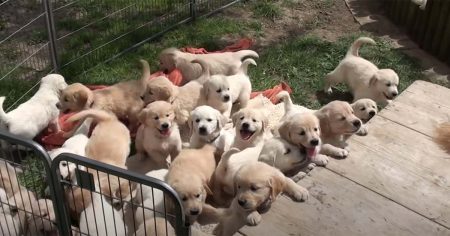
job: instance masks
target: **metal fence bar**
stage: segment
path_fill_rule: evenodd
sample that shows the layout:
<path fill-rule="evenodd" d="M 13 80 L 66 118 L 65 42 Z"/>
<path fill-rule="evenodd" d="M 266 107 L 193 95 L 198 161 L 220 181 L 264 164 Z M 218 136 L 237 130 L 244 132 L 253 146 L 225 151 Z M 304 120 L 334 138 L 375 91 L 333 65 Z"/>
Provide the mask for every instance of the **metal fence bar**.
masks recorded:
<path fill-rule="evenodd" d="M 56 33 L 52 8 L 50 0 L 43 0 L 44 7 L 46 12 L 46 24 L 48 35 L 50 47 L 49 48 L 50 57 L 53 65 L 53 70 L 58 74 L 59 68 L 58 55 L 56 47 Z"/>

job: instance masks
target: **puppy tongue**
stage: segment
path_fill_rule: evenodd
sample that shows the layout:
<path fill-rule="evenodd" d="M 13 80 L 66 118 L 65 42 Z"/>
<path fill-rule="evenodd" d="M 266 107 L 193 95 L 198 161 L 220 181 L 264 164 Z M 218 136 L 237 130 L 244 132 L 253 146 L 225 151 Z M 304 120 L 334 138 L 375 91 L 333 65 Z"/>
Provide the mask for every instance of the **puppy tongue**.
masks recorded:
<path fill-rule="evenodd" d="M 251 137 L 253 133 L 249 131 L 241 130 L 240 133 L 242 139 L 247 140 Z"/>
<path fill-rule="evenodd" d="M 169 136 L 170 134 L 170 130 L 168 129 L 163 129 L 165 130 L 160 130 L 160 134 L 164 136 Z"/>
<path fill-rule="evenodd" d="M 311 148 L 306 148 L 307 153 L 307 157 L 310 159 L 314 158 L 317 154 L 317 148 L 315 147 Z"/>

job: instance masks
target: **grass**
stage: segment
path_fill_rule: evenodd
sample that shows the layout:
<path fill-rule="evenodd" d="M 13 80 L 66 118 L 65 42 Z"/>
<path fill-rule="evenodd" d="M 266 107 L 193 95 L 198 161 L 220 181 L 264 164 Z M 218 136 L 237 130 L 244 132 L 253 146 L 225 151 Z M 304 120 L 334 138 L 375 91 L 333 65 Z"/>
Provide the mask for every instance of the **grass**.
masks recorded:
<path fill-rule="evenodd" d="M 47 187 L 45 170 L 44 165 L 41 159 L 33 155 L 29 155 L 21 162 L 23 173 L 17 175 L 20 184 L 25 187 L 29 190 L 35 192 L 39 198 L 45 196 L 45 190 Z"/>
<path fill-rule="evenodd" d="M 280 7 L 272 0 L 259 0 L 254 4 L 253 8 L 254 16 L 267 18 L 273 20 L 280 17 L 282 13 L 282 11 Z"/>

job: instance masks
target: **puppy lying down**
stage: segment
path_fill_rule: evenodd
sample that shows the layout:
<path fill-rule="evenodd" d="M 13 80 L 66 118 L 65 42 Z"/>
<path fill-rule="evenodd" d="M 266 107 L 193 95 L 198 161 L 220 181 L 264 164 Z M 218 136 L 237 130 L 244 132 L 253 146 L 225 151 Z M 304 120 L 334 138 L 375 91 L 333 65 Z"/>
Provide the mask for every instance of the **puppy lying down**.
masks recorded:
<path fill-rule="evenodd" d="M 271 205 L 282 192 L 294 201 L 304 201 L 308 199 L 309 194 L 306 189 L 298 185 L 292 180 L 286 177 L 277 169 L 261 162 L 253 162 L 245 165 L 237 172 L 234 181 L 237 191 L 230 207 L 221 213 L 220 221 L 214 230 L 214 234 L 220 236 L 233 236 L 242 226 L 247 225 L 254 226 L 259 224 L 262 218 L 261 214 L 265 213 L 270 209 Z"/>

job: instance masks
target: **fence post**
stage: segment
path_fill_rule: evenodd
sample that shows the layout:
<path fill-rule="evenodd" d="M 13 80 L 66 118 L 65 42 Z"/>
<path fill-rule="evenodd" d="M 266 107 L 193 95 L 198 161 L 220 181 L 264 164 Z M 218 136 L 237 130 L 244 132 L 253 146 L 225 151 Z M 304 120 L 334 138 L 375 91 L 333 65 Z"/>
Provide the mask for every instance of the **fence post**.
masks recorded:
<path fill-rule="evenodd" d="M 196 19 L 196 0 L 190 0 L 190 13 L 192 21 L 195 21 Z"/>
<path fill-rule="evenodd" d="M 59 69 L 59 65 L 57 52 L 56 43 L 56 32 L 54 23 L 54 19 L 50 0 L 43 0 L 45 10 L 46 14 L 46 24 L 49 41 L 49 46 L 50 44 L 49 51 L 53 67 L 55 73 L 58 73 Z"/>

